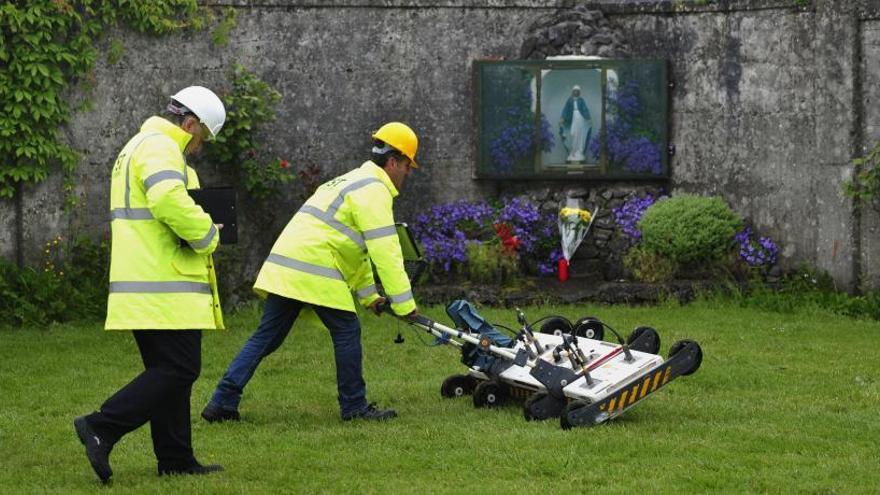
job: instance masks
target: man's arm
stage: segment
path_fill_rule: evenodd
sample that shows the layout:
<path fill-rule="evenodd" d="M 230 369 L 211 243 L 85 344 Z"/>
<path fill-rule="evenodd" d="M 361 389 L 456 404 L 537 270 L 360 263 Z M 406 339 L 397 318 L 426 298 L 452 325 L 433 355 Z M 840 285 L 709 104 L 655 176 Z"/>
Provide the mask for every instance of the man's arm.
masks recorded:
<path fill-rule="evenodd" d="M 206 254 L 213 252 L 219 243 L 219 233 L 210 216 L 194 202 L 187 192 L 182 171 L 184 166 L 180 152 L 172 142 L 167 146 L 153 146 L 142 151 L 138 159 L 140 173 L 135 175 L 145 193 L 148 207 L 155 218 L 168 226 L 179 237 L 187 242 L 197 253 Z"/>
<path fill-rule="evenodd" d="M 363 233 L 370 258 L 375 266 L 386 295 L 395 314 L 408 315 L 416 310 L 416 304 L 404 266 L 402 252 L 395 226 L 392 209 L 392 198 L 383 184 L 374 184 L 356 191 L 346 197 L 352 201 L 352 208 L 355 227 Z"/>

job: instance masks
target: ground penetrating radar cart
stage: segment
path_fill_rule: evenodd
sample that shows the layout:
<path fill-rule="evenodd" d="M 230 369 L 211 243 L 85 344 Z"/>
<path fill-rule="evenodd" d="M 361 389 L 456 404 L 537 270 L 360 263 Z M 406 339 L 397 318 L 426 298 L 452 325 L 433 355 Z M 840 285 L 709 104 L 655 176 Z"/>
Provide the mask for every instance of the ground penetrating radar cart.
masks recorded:
<path fill-rule="evenodd" d="M 448 376 L 441 385 L 441 393 L 445 398 L 472 394 L 475 407 L 495 407 L 510 398 L 524 398 L 523 412 L 526 420 L 542 420 L 559 417 L 562 428 L 597 425 L 617 416 L 677 378 L 697 372 L 702 360 L 702 351 L 697 341 L 679 340 L 670 347 L 666 360 L 659 354 L 660 338 L 655 329 L 646 326 L 638 327 L 624 340 L 613 328 L 594 317 L 583 317 L 573 322 L 559 315 L 546 316 L 530 324 L 521 310 L 517 309 L 518 331 L 487 323 L 467 301 L 457 300 L 447 305 L 447 313 L 456 326 L 450 327 L 421 315 L 404 320 L 436 337 L 438 343 L 455 345 L 461 349 L 461 362 L 468 367 L 467 373 Z M 421 258 L 405 224 L 399 224 L 398 232 L 406 259 L 417 260 Z M 616 336 L 617 344 L 603 341 L 606 327 Z M 510 335 L 502 333 L 496 327 L 508 329 Z"/>
<path fill-rule="evenodd" d="M 626 342 L 614 344 L 601 340 L 604 328 L 611 328 L 595 318 L 582 318 L 572 325 L 560 316 L 553 316 L 536 332 L 526 323 L 524 313 L 517 311 L 522 328 L 512 339 L 486 324 L 476 329 L 469 325 L 452 328 L 420 315 L 409 323 L 432 334 L 440 341 L 461 347 L 462 362 L 469 367 L 467 373 L 448 376 L 441 386 L 441 394 L 447 398 L 472 394 L 475 407 L 495 407 L 510 398 L 526 398 L 523 409 L 526 420 L 541 420 L 559 417 L 562 428 L 596 425 L 615 417 L 678 377 L 696 372 L 701 363 L 703 352 L 695 341 L 681 340 L 672 345 L 667 360 L 656 354 L 660 344 L 659 336 L 652 327 L 639 327 L 630 334 Z M 452 314 L 468 303 L 456 300 L 446 309 L 454 320 L 460 319 Z"/>

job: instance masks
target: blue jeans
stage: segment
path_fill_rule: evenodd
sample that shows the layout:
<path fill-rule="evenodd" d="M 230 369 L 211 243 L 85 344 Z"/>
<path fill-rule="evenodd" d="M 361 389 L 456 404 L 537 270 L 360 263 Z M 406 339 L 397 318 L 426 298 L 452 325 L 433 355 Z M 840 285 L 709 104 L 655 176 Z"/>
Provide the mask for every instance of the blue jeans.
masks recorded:
<path fill-rule="evenodd" d="M 269 293 L 266 300 L 260 324 L 231 363 L 216 389 L 210 402 L 213 406 L 228 410 L 237 410 L 243 390 L 253 375 L 262 359 L 272 353 L 282 344 L 305 303 Z M 314 305 L 313 309 L 330 332 L 334 347 L 337 379 L 338 396 L 342 417 L 348 417 L 367 409 L 366 388 L 362 373 L 362 349 L 360 337 L 361 331 L 356 313 Z"/>

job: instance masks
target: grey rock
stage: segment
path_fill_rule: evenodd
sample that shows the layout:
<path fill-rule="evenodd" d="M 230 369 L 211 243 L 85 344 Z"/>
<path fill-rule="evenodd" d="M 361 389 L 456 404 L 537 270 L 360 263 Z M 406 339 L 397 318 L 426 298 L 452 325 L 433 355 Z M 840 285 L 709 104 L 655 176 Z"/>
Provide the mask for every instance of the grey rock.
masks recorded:
<path fill-rule="evenodd" d="M 615 49 L 610 46 L 606 45 L 604 46 L 600 46 L 597 52 L 596 52 L 598 56 L 608 58 L 612 58 L 615 54 Z"/>
<path fill-rule="evenodd" d="M 575 188 L 571 188 L 566 191 L 566 196 L 572 198 L 581 199 L 587 196 L 588 191 L 582 187 L 577 187 Z"/>
<path fill-rule="evenodd" d="M 606 241 L 610 239 L 612 235 L 611 231 L 603 229 L 593 229 L 593 231 L 590 235 L 594 236 L 597 240 L 601 240 Z"/>
<path fill-rule="evenodd" d="M 608 33 L 603 31 L 597 33 L 593 35 L 590 41 L 598 45 L 608 45 L 613 43 L 613 37 Z"/>

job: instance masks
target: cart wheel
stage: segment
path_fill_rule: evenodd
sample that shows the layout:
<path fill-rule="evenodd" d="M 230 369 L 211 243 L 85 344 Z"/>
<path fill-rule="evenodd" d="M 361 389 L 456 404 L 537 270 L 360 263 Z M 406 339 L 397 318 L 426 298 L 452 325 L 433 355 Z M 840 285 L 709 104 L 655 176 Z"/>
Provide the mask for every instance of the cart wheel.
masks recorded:
<path fill-rule="evenodd" d="M 691 365 L 687 369 L 680 374 L 685 375 L 689 375 L 697 371 L 701 365 L 702 357 L 702 352 L 701 348 L 697 342 L 690 340 L 681 340 L 673 343 L 669 351 L 668 358 L 671 358 L 685 348 L 689 344 L 693 344 L 696 348 L 695 356 Z"/>
<path fill-rule="evenodd" d="M 537 391 L 532 394 L 524 403 L 523 410 L 524 416 L 527 421 L 547 419 L 535 415 L 532 409 L 533 404 L 543 399 L 549 395 L 546 391 Z"/>
<path fill-rule="evenodd" d="M 573 334 L 578 337 L 582 337 L 595 340 L 603 340 L 604 336 L 604 326 L 599 319 L 591 316 L 583 316 L 574 323 Z"/>
<path fill-rule="evenodd" d="M 592 403 L 588 400 L 584 400 L 578 399 L 570 402 L 564 407 L 560 416 L 560 425 L 562 429 L 567 430 L 571 428 L 576 425 L 569 422 L 568 415 L 570 413 L 589 406 Z"/>
<path fill-rule="evenodd" d="M 501 403 L 504 398 L 502 388 L 496 381 L 488 380 L 478 384 L 474 390 L 473 395 L 473 400 L 474 406 L 478 408 L 485 407 L 495 407 Z"/>
<path fill-rule="evenodd" d="M 441 389 L 441 394 L 443 397 L 450 398 L 459 397 L 473 392 L 475 386 L 475 382 L 474 378 L 468 375 L 455 374 L 448 377 L 442 382 Z"/>
<path fill-rule="evenodd" d="M 560 336 L 570 333 L 572 329 L 570 323 L 562 317 L 554 317 L 548 319 L 541 327 L 539 331 L 540 333 L 549 334 Z"/>
<path fill-rule="evenodd" d="M 646 326 L 639 326 L 627 337 L 626 342 L 631 349 L 652 354 L 658 354 L 660 347 L 660 339 L 659 335 L 654 328 Z"/>

